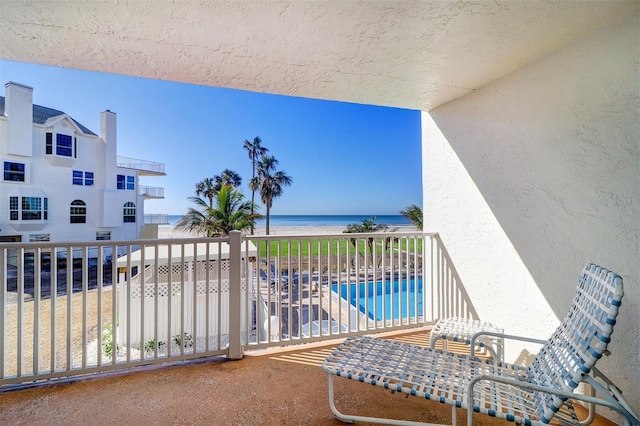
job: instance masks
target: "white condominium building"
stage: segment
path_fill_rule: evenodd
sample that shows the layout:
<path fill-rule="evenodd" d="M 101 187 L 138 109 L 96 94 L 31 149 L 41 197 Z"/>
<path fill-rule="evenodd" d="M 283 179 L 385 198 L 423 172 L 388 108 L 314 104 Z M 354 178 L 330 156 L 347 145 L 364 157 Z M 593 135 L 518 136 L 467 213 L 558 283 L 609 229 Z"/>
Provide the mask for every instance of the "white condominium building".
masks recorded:
<path fill-rule="evenodd" d="M 108 110 L 101 113 L 100 135 L 96 134 L 64 112 L 50 108 L 33 104 L 33 88 L 9 81 L 5 86 L 5 96 L 0 98 L 0 165 L 2 172 L 0 176 L 0 242 L 127 240 L 137 239 L 144 228 L 144 198 L 164 198 L 163 188 L 138 186 L 139 175 L 164 176 L 164 164 L 121 157 L 117 157 L 116 114 Z"/>

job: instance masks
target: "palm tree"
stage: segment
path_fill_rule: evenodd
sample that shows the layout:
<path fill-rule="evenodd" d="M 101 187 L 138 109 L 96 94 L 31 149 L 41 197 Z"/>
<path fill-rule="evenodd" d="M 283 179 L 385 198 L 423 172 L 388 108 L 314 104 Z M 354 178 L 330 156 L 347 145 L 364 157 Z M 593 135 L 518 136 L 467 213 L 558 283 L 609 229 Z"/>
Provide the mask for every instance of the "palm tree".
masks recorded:
<path fill-rule="evenodd" d="M 367 233 L 384 232 L 388 230 L 388 225 L 384 224 L 375 224 L 376 217 L 375 215 L 368 219 L 364 219 L 361 224 L 348 224 L 343 233 Z M 375 238 L 369 237 L 366 242 L 369 249 L 371 259 L 373 260 L 373 254 L 374 250 Z M 358 250 L 357 238 L 350 238 L 350 242 L 363 258 L 365 255 Z M 384 250 L 386 251 L 390 243 L 390 238 L 384 238 Z"/>
<path fill-rule="evenodd" d="M 221 174 L 213 177 L 215 184 L 215 191 L 219 191 L 223 185 L 230 185 L 234 188 L 240 187 L 242 180 L 241 176 L 235 171 L 229 169 L 225 169 Z"/>
<path fill-rule="evenodd" d="M 262 142 L 260 137 L 256 136 L 251 142 L 245 138 L 243 147 L 248 153 L 249 158 L 252 163 L 252 179 L 255 179 L 256 175 L 256 164 L 259 158 L 263 157 L 269 150 L 261 145 Z M 252 197 L 251 199 L 252 205 L 255 205 L 255 189 L 252 189 Z M 251 234 L 253 235 L 255 229 L 251 228 Z"/>
<path fill-rule="evenodd" d="M 252 207 L 250 201 L 244 201 L 244 196 L 231 185 L 223 185 L 213 196 L 213 202 L 210 206 L 206 200 L 198 197 L 190 197 L 190 201 L 196 204 L 196 208 L 189 208 L 187 214 L 176 223 L 176 228 L 191 233 L 208 237 L 227 236 L 231 230 L 243 230 L 251 228 L 260 215 L 252 212 Z"/>
<path fill-rule="evenodd" d="M 292 178 L 287 175 L 285 171 L 275 171 L 279 161 L 273 156 L 269 156 L 263 155 L 257 166 L 257 176 L 253 177 L 249 182 L 249 186 L 252 191 L 258 189 L 262 200 L 266 207 L 266 234 L 269 235 L 269 226 L 270 210 L 272 206 L 273 199 L 279 197 L 283 191 L 283 186 L 289 186 L 292 182 Z"/>
<path fill-rule="evenodd" d="M 421 208 L 417 204 L 413 204 L 400 211 L 401 215 L 409 220 L 419 231 L 423 231 L 423 213 Z"/>
<path fill-rule="evenodd" d="M 197 197 L 204 196 L 209 202 L 209 206 L 213 206 L 213 199 L 217 191 L 215 188 L 215 183 L 214 178 L 206 178 L 200 182 L 196 183 L 196 188 L 195 192 Z"/>
<path fill-rule="evenodd" d="M 388 225 L 384 224 L 375 224 L 376 217 L 375 215 L 368 219 L 364 219 L 361 224 L 348 224 L 346 229 L 342 233 L 368 233 L 383 232 L 388 230 Z M 373 238 L 370 238 L 368 242 L 371 250 L 373 247 Z M 352 242 L 354 241 L 352 238 Z"/>

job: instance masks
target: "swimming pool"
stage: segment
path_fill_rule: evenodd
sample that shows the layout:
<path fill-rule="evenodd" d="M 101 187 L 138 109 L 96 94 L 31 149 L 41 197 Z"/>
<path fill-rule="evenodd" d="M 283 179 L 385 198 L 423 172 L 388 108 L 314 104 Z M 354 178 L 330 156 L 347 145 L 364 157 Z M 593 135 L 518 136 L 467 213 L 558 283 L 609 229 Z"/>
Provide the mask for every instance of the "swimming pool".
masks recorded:
<path fill-rule="evenodd" d="M 423 287 L 422 278 L 417 279 L 386 281 L 370 282 L 366 283 L 332 284 L 332 290 L 338 294 L 361 312 L 368 315 L 369 319 L 380 320 L 386 320 L 412 317 L 416 315 L 421 316 L 423 312 Z"/>

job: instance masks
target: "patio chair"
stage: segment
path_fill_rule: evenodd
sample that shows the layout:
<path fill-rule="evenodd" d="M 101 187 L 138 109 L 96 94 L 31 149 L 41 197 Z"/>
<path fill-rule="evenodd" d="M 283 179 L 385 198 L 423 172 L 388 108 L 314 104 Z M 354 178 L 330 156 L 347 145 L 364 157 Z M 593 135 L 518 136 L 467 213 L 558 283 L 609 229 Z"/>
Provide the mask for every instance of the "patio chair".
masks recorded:
<path fill-rule="evenodd" d="M 279 282 L 282 289 L 286 291 L 288 287 L 289 281 L 289 277 L 285 274 L 276 270 L 275 266 L 272 262 L 270 265 L 270 270 L 271 278 L 274 283 L 278 283 Z"/>
<path fill-rule="evenodd" d="M 333 375 L 452 405 L 452 424 L 456 424 L 456 408 L 467 409 L 467 424 L 472 425 L 474 412 L 526 425 L 548 424 L 552 420 L 577 425 L 590 423 L 594 417 L 594 404 L 611 408 L 622 416 L 626 425 L 640 425 L 640 420 L 623 398 L 618 388 L 595 367 L 596 362 L 607 350 L 623 294 L 621 277 L 605 269 L 589 263 L 581 273 L 578 286 L 570 310 L 560 325 L 547 341 L 510 335 L 499 334 L 503 338 L 544 344 L 529 366 L 524 367 L 474 356 L 475 341 L 471 343 L 471 354 L 458 354 L 411 344 L 365 336 L 348 338 L 323 362 L 323 369 L 329 373 L 329 400 L 331 409 L 339 420 L 350 422 L 357 421 L 392 424 L 418 424 L 392 419 L 384 419 L 344 414 L 337 410 L 334 402 Z M 589 417 L 581 422 L 575 413 L 571 400 L 579 400 L 590 404 Z M 584 395 L 573 392 L 583 380 L 591 386 L 591 395 Z"/>
<path fill-rule="evenodd" d="M 259 276 L 262 283 L 269 284 L 271 288 L 271 292 L 276 293 L 279 287 L 286 291 L 286 282 L 282 277 L 279 281 L 277 275 L 271 273 L 269 277 L 266 272 L 262 268 L 258 268 Z"/>

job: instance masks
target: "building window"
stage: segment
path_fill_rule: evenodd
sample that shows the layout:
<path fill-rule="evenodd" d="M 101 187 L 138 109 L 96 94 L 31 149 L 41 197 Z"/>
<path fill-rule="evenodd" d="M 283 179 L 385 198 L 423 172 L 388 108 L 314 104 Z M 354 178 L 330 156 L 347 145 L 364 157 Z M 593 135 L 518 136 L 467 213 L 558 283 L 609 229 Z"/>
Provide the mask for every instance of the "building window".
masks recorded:
<path fill-rule="evenodd" d="M 70 223 L 86 223 L 86 205 L 83 201 L 79 200 L 75 200 L 71 203 L 70 210 Z"/>
<path fill-rule="evenodd" d="M 124 204 L 123 220 L 125 223 L 132 223 L 136 222 L 136 213 L 135 204 L 131 202 L 128 202 Z"/>
<path fill-rule="evenodd" d="M 134 176 L 117 175 L 117 189 L 128 190 L 134 190 L 135 188 L 135 176 Z"/>
<path fill-rule="evenodd" d="M 9 196 L 9 219 L 12 220 L 32 220 L 48 220 L 48 199 L 39 197 L 22 197 L 19 204 L 19 197 L 15 196 Z"/>
<path fill-rule="evenodd" d="M 48 220 L 48 198 L 32 197 L 22 197 L 21 207 L 22 209 L 21 220 Z"/>
<path fill-rule="evenodd" d="M 50 234 L 30 234 L 29 237 L 29 241 L 32 242 L 42 242 L 46 241 L 46 242 L 50 241 Z"/>
<path fill-rule="evenodd" d="M 97 231 L 96 234 L 96 240 L 111 240 L 111 232 L 109 231 Z"/>
<path fill-rule="evenodd" d="M 51 155 L 53 152 L 53 134 L 51 133 L 46 133 L 46 153 L 47 155 Z"/>
<path fill-rule="evenodd" d="M 21 182 L 25 182 L 25 163 L 19 163 L 4 161 L 4 180 L 6 181 Z"/>
<path fill-rule="evenodd" d="M 94 186 L 94 172 L 86 172 L 74 170 L 73 173 L 73 185 L 77 185 Z"/>
<path fill-rule="evenodd" d="M 19 208 L 18 197 L 16 196 L 10 196 L 9 199 L 9 206 L 10 220 L 18 220 L 19 216 Z"/>
<path fill-rule="evenodd" d="M 73 138 L 69 135 L 59 134 L 55 134 L 55 154 L 59 156 L 74 157 L 75 159 L 75 150 L 76 152 L 75 143 L 75 138 Z M 46 155 L 52 155 L 54 151 L 54 134 L 50 132 L 46 133 L 45 150 Z"/>
<path fill-rule="evenodd" d="M 56 134 L 56 155 L 63 156 L 72 157 L 73 155 L 72 137 L 68 135 L 60 134 Z"/>
<path fill-rule="evenodd" d="M 72 182 L 73 180 L 73 185 L 83 185 L 83 173 L 84 172 L 80 171 L 73 170 L 73 177 Z"/>

